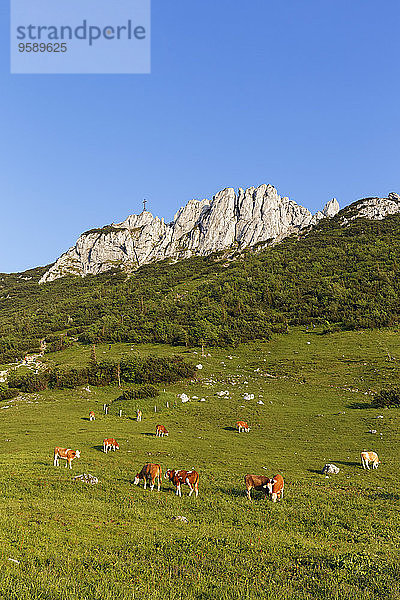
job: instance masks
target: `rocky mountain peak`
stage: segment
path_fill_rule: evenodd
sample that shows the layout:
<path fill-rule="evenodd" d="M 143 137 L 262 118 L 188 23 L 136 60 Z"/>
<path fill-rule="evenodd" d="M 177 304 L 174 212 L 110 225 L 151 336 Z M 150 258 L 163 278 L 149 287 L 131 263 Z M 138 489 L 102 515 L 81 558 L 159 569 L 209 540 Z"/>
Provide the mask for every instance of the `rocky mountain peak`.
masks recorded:
<path fill-rule="evenodd" d="M 314 215 L 307 209 L 286 197 L 281 197 L 272 185 L 263 184 L 258 187 L 241 188 L 236 192 L 232 187 L 221 190 L 212 199 L 192 200 L 178 210 L 172 222 L 168 223 L 146 210 L 129 216 L 123 222 L 86 232 L 80 236 L 75 245 L 59 258 L 45 274 L 40 282 L 48 282 L 66 275 L 81 275 L 101 273 L 116 267 L 130 271 L 150 262 L 168 259 L 175 261 L 195 255 L 205 256 L 217 251 L 240 250 L 256 246 L 262 247 L 273 241 L 278 241 L 290 234 L 316 224 L 322 219 L 334 216 L 340 210 L 337 200 L 333 199 Z"/>
<path fill-rule="evenodd" d="M 338 213 L 340 209 L 339 204 L 336 198 L 334 198 L 328 202 L 325 206 L 322 212 L 325 217 L 329 217 L 330 218 L 334 216 Z"/>
<path fill-rule="evenodd" d="M 392 191 L 388 196 L 383 198 L 377 197 L 364 198 L 352 204 L 347 208 L 352 209 L 351 217 L 344 216 L 341 221 L 344 225 L 349 221 L 358 218 L 366 218 L 372 220 L 381 220 L 390 215 L 395 214 L 400 212 L 400 195 Z"/>

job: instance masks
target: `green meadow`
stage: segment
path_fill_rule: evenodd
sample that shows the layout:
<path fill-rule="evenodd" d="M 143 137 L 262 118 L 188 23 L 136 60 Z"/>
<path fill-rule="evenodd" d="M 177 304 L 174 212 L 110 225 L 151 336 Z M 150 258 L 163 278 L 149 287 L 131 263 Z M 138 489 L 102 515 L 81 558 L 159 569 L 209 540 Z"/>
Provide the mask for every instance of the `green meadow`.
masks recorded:
<path fill-rule="evenodd" d="M 400 380 L 400 332 L 394 329 L 326 334 L 302 328 L 273 338 L 269 343 L 250 343 L 234 349 L 207 349 L 204 357 L 200 350 L 157 345 L 106 344 L 96 346 L 98 360 L 140 354 L 184 355 L 185 359 L 201 365 L 196 380 L 161 386 L 159 398 L 122 402 L 118 386 L 52 390 L 25 395 L 0 404 L 0 598 L 8 600 L 146 600 L 348 599 L 357 600 L 400 598 L 399 489 L 399 410 L 370 408 L 373 393 Z M 134 476 L 146 462 L 160 463 L 163 468 L 196 469 L 200 475 L 199 497 L 188 498 L 188 487 L 183 488 L 183 498 L 177 498 L 171 484 L 163 478 L 161 493 L 133 485 Z M 245 473 L 272 475 L 280 472 L 285 480 L 285 498 L 275 505 L 258 492 L 248 502 L 243 481 Z M 90 361 L 91 346 L 77 345 L 45 357 L 51 364 L 83 366 Z M 73 461 L 73 470 L 53 466 L 53 450 L 55 445 L 81 450 L 81 459 Z M 359 463 L 361 450 L 376 450 L 382 462 L 377 470 L 364 471 Z M 116 437 L 121 450 L 107 455 L 101 451 L 104 437 Z M 72 476 L 88 472 L 100 478 L 97 486 L 72 481 Z M 337 464 L 341 473 L 327 477 L 320 472 L 326 462 Z M 234 428 L 236 420 L 248 420 L 251 432 L 238 435 Z M 156 424 L 164 424 L 171 434 L 165 438 L 154 437 Z M 143 410 L 143 421 L 136 423 L 136 408 Z M 191 399 L 184 404 L 177 395 L 185 392 Z M 94 423 L 87 420 L 90 409 L 97 415 Z M 103 403 L 110 405 L 108 416 L 103 414 Z M 189 523 L 172 520 L 184 515 Z M 244 400 L 245 393 L 254 394 L 254 399 Z"/>

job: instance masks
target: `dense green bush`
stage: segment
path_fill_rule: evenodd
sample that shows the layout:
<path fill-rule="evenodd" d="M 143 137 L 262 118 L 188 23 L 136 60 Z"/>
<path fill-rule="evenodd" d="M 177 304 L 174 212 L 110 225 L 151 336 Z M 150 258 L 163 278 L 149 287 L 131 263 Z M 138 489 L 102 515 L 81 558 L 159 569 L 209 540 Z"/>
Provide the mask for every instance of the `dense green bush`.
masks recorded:
<path fill-rule="evenodd" d="M 373 405 L 380 408 L 389 407 L 400 407 L 400 388 L 394 388 L 390 389 L 382 390 L 374 396 Z"/>
<path fill-rule="evenodd" d="M 67 348 L 71 345 L 71 343 L 66 336 L 49 336 L 52 338 L 56 338 L 50 341 L 47 337 L 46 342 L 47 342 L 46 349 L 46 353 L 54 352 L 63 350 Z"/>
<path fill-rule="evenodd" d="M 144 383 L 156 383 L 163 382 L 170 383 L 194 376 L 196 369 L 193 365 L 186 362 L 179 356 L 165 357 L 149 356 L 143 359 L 137 357 L 129 360 L 121 361 L 121 378 L 125 381 L 141 384 Z"/>
<path fill-rule="evenodd" d="M 8 386 L 11 388 L 16 388 L 21 391 L 31 393 L 45 390 L 48 386 L 50 378 L 50 371 L 45 371 L 47 372 L 37 374 L 29 373 L 23 375 L 19 375 L 15 372 L 11 372 L 8 377 Z"/>
<path fill-rule="evenodd" d="M 13 398 L 17 396 L 19 392 L 17 389 L 13 388 L 9 388 L 6 384 L 2 383 L 0 383 L 0 401 L 3 400 L 8 400 Z"/>
<path fill-rule="evenodd" d="M 88 369 L 66 368 L 62 368 L 58 367 L 50 370 L 49 381 L 49 387 L 55 389 L 70 388 L 74 388 L 88 383 Z"/>
<path fill-rule="evenodd" d="M 159 394 L 159 390 L 154 386 L 150 384 L 145 384 L 136 388 L 132 388 L 124 391 L 121 397 L 125 400 L 141 399 L 150 398 L 156 398 Z"/>
<path fill-rule="evenodd" d="M 112 361 L 103 361 L 95 364 L 93 361 L 89 369 L 88 367 L 87 373 L 88 383 L 95 386 L 102 386 L 109 385 L 114 383 L 118 383 L 119 379 L 118 379 L 121 369 L 119 363 Z"/>

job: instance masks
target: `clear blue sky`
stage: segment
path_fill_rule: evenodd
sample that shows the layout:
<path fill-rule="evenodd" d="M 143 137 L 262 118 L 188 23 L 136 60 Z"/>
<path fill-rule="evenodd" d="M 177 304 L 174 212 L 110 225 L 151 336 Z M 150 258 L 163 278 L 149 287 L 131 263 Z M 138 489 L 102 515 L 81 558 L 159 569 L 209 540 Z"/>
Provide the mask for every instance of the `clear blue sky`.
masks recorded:
<path fill-rule="evenodd" d="M 396 0 L 287 0 L 280 2 L 269 0 L 152 0 L 152 75 L 9 75 L 8 8 L 1 2 L 0 71 L 0 185 L 1 201 L 0 272 L 16 271 L 52 262 L 73 243 L 83 230 L 122 220 L 140 209 L 145 196 L 152 212 L 169 219 L 188 199 L 210 197 L 220 189 L 272 183 L 281 195 L 287 195 L 314 212 L 335 195 L 342 206 L 364 196 L 381 195 L 400 190 L 400 110 L 399 43 L 400 3 Z"/>

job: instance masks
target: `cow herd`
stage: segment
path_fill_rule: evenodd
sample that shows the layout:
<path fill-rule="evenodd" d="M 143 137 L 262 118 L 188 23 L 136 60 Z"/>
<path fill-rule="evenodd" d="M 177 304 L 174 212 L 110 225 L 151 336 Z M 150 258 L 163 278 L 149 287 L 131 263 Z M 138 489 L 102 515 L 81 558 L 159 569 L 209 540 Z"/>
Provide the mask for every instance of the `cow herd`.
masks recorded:
<path fill-rule="evenodd" d="M 261 475 L 246 474 L 244 479 L 247 498 L 251 501 L 251 490 L 261 491 L 274 502 L 283 499 L 284 487 L 283 475 L 277 474 L 271 478 Z M 172 469 L 167 469 L 164 476 L 176 487 L 176 495 L 182 497 L 181 486 L 186 484 L 189 488 L 189 497 L 194 493 L 197 498 L 199 487 L 199 473 L 193 469 L 189 471 Z M 142 479 L 144 483 L 144 489 L 149 485 L 152 492 L 157 481 L 157 491 L 160 491 L 162 472 L 160 464 L 147 463 L 135 477 L 133 484 L 137 486 Z M 67 448 L 55 447 L 54 452 L 54 466 L 59 466 L 59 458 L 66 460 L 66 467 L 72 468 L 72 460 L 80 458 L 81 454 L 79 450 L 74 450 Z M 364 469 L 368 469 L 371 463 L 373 469 L 377 469 L 380 461 L 376 452 L 372 451 L 362 451 L 361 456 L 361 464 Z M 103 453 L 119 450 L 119 443 L 113 438 L 106 438 L 103 442 Z M 237 421 L 236 426 L 238 433 L 250 431 L 247 421 Z M 164 425 L 157 425 L 155 436 L 160 437 L 168 436 L 168 432 Z M 90 410 L 89 421 L 95 420 L 95 413 Z M 137 420 L 141 421 L 143 412 L 137 410 Z"/>

